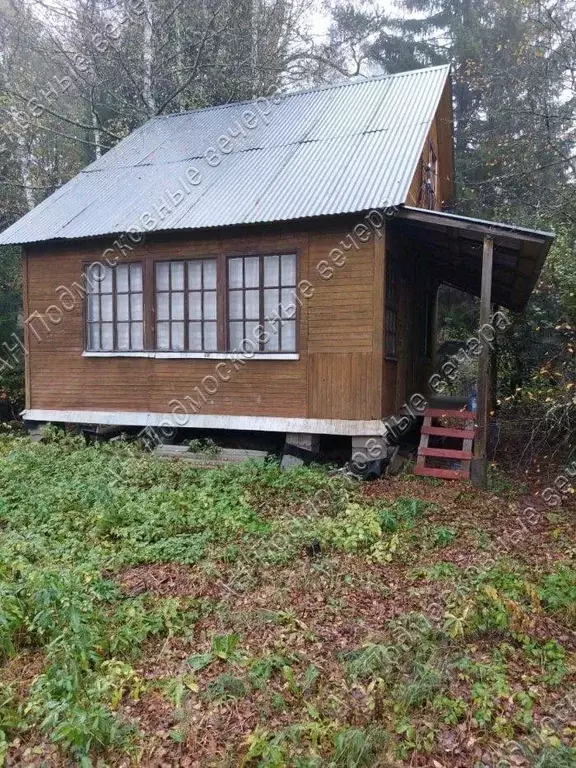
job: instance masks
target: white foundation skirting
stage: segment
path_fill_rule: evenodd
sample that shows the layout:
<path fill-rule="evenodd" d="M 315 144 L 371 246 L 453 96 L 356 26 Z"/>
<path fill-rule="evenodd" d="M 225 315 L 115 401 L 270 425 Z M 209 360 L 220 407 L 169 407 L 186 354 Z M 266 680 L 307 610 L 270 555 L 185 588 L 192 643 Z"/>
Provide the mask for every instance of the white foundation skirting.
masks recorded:
<path fill-rule="evenodd" d="M 140 427 L 161 427 L 234 430 L 245 431 L 282 432 L 352 436 L 379 436 L 383 434 L 383 422 L 376 420 L 347 420 L 245 416 L 171 413 L 104 411 L 80 410 L 54 410 L 30 409 L 22 412 L 23 418 L 28 421 Z"/>

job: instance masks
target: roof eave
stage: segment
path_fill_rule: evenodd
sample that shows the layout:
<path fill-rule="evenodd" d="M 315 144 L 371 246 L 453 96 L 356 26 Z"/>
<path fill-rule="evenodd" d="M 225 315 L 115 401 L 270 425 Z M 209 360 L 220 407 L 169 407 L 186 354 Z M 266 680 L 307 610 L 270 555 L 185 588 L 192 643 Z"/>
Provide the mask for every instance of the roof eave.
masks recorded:
<path fill-rule="evenodd" d="M 554 233 L 520 227 L 500 222 L 470 218 L 454 214 L 403 206 L 397 212 L 396 219 L 405 223 L 417 242 L 423 256 L 440 265 L 438 270 L 443 282 L 478 296 L 482 264 L 481 245 L 485 237 L 493 237 L 495 244 L 495 258 L 493 278 L 493 293 L 495 302 L 513 311 L 523 311 L 536 285 L 554 238 Z M 418 230 L 426 230 L 426 235 L 420 239 Z M 515 260 L 515 265 L 511 266 L 509 262 Z"/>

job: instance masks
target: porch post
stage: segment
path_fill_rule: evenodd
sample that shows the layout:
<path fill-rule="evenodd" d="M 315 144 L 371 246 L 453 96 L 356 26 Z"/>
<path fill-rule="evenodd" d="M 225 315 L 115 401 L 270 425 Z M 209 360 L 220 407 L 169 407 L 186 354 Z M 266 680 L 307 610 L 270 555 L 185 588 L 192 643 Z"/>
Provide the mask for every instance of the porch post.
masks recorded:
<path fill-rule="evenodd" d="M 479 359 L 477 389 L 478 400 L 476 426 L 476 433 L 474 443 L 474 456 L 471 467 L 471 476 L 473 484 L 486 490 L 488 476 L 487 445 L 489 406 L 490 360 L 490 347 L 484 342 Z M 494 241 L 490 235 L 484 236 L 482 270 L 480 308 L 480 330 L 489 323 L 490 317 L 492 282 L 493 250 Z"/>

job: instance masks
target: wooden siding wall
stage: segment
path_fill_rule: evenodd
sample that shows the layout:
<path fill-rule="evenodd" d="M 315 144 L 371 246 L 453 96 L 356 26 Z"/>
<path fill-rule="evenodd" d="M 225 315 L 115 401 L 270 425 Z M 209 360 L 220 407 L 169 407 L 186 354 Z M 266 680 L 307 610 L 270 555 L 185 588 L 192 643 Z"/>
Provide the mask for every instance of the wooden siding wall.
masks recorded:
<path fill-rule="evenodd" d="M 330 259 L 330 251 L 344 241 L 355 222 L 341 219 L 339 223 L 327 225 L 321 230 L 263 230 L 258 234 L 217 235 L 203 239 L 180 236 L 137 245 L 125 261 L 199 257 L 218 253 L 243 254 L 292 249 L 298 251 L 299 279 L 311 281 L 315 295 L 300 308 L 299 361 L 249 360 L 201 407 L 202 414 L 357 419 L 372 419 L 381 417 L 383 362 L 383 237 L 348 250 L 346 266 L 335 268 L 333 278 L 324 281 L 317 270 L 318 262 Z M 82 301 L 46 332 L 38 319 L 33 324 L 42 337 L 39 341 L 30 330 L 26 335 L 30 351 L 27 368 L 27 407 L 41 409 L 73 409 L 171 412 L 170 401 L 193 397 L 204 376 L 213 375 L 218 360 L 83 357 L 84 329 Z M 25 258 L 26 292 L 26 315 L 45 314 L 50 305 L 59 305 L 58 288 L 80 282 L 85 261 L 99 261 L 109 242 L 85 244 L 28 247 Z"/>
<path fill-rule="evenodd" d="M 420 198 L 420 191 L 426 176 L 426 170 L 430 157 L 430 146 L 431 144 L 438 160 L 438 195 L 435 208 L 439 210 L 445 209 L 454 200 L 454 166 L 453 143 L 453 119 L 451 97 L 451 91 L 448 82 L 442 94 L 438 110 L 432 124 L 406 200 L 407 205 L 418 207 L 426 207 Z"/>

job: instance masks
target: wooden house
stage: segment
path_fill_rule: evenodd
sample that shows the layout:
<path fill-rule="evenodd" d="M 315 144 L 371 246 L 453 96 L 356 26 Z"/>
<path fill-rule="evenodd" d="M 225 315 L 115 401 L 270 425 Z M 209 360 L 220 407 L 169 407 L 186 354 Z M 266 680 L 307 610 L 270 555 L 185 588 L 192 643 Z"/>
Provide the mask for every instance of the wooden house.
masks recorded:
<path fill-rule="evenodd" d="M 427 393 L 433 372 L 436 289 L 442 281 L 480 296 L 484 263 L 484 302 L 522 311 L 536 282 L 552 238 L 550 234 L 447 214 L 454 197 L 453 134 L 449 67 L 441 66 L 281 95 L 273 92 L 257 100 L 154 118 L 143 125 L 0 235 L 0 243 L 24 246 L 26 381 L 25 421 L 67 423 L 286 432 L 290 442 L 310 446 L 318 435 L 348 435 L 355 445 L 383 436 L 383 420 L 398 412 L 414 393 Z"/>

